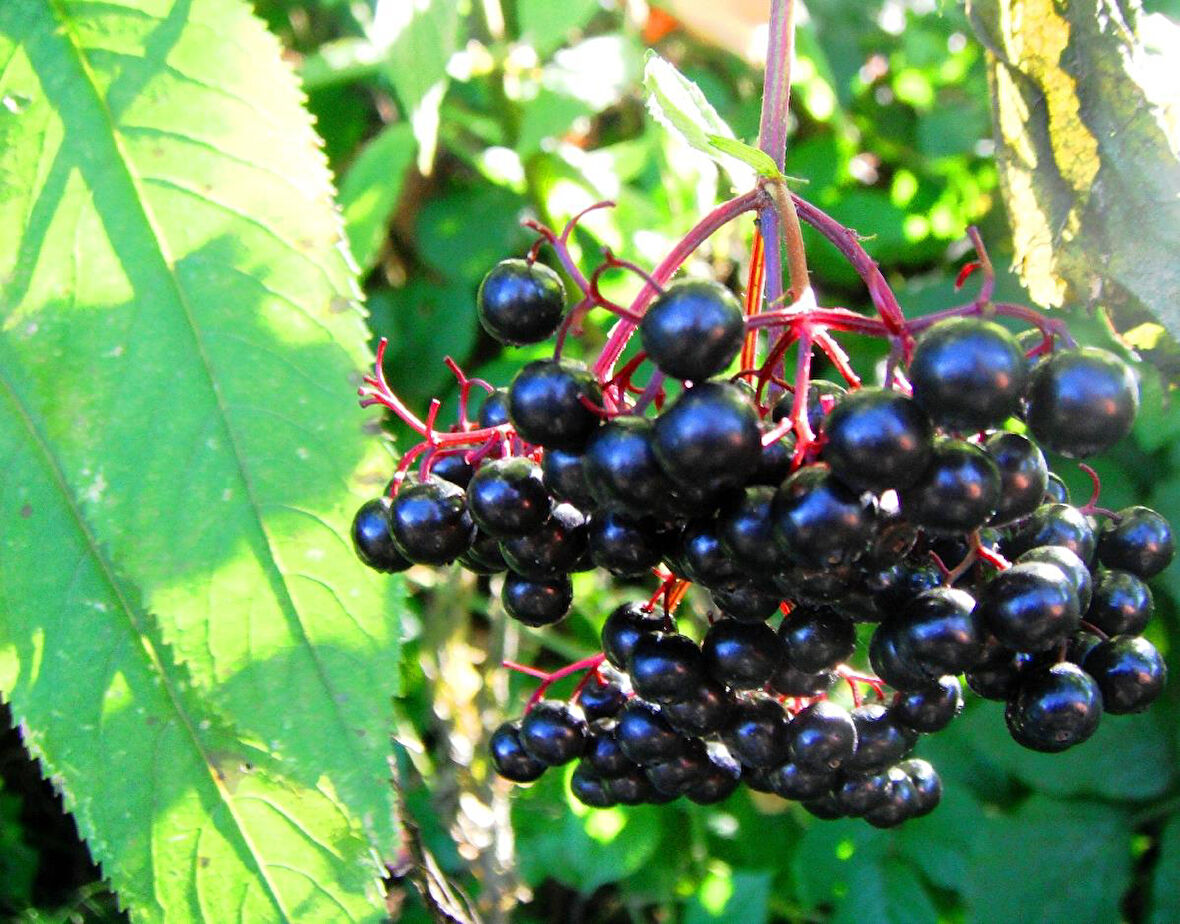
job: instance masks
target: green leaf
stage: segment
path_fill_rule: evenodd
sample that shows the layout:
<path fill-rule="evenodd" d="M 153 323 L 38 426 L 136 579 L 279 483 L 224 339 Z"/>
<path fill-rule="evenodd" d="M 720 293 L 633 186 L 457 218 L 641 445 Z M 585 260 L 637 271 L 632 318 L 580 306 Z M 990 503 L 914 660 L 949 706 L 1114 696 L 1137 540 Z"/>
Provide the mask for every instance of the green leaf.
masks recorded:
<path fill-rule="evenodd" d="M 1089 303 L 1097 297 L 1104 304 L 1148 309 L 1176 336 L 1180 336 L 1180 313 L 1175 296 L 1180 279 L 1180 103 L 1174 68 L 1180 49 L 1180 26 L 1159 16 L 1137 18 L 1137 4 L 1056 3 L 1051 1 L 977 0 L 970 5 L 971 22 L 988 50 L 997 152 L 1018 266 L 1034 300 L 1041 304 Z"/>
<path fill-rule="evenodd" d="M 747 189 L 754 185 L 754 174 L 746 162 L 719 150 L 712 139 L 719 138 L 734 139 L 734 134 L 695 84 L 678 71 L 674 65 L 653 51 L 648 51 L 646 59 L 643 80 L 648 110 L 661 125 L 680 137 L 691 147 L 706 154 L 724 168 L 737 187 Z"/>
<path fill-rule="evenodd" d="M 1131 873 L 1130 828 L 1125 814 L 1110 806 L 1082 801 L 1060 802 L 1035 794 L 1012 815 L 981 820 L 975 835 L 975 858 L 969 874 L 966 899 L 976 919 L 995 924 L 1069 921 L 1073 924 L 1101 923 L 1121 920 L 1119 903 Z"/>
<path fill-rule="evenodd" d="M 386 50 L 382 72 L 396 90 L 418 144 L 417 166 L 420 172 L 426 176 L 431 172 L 438 136 L 440 107 L 448 84 L 447 64 L 459 45 L 460 5 L 453 0 L 378 0 L 368 37 L 374 44 Z"/>
<path fill-rule="evenodd" d="M 1173 815 L 1164 828 L 1159 840 L 1159 852 L 1152 881 L 1151 894 L 1151 924 L 1171 924 L 1180 919 L 1180 815 Z"/>
<path fill-rule="evenodd" d="M 0 689 L 111 883 L 138 920 L 381 920 L 380 856 L 393 856 L 396 838 L 388 776 L 389 699 L 397 684 L 399 582 L 382 582 L 357 564 L 348 539 L 352 512 L 387 479 L 389 466 L 351 395 L 357 374 L 371 360 L 326 167 L 280 49 L 240 0 L 140 0 L 118 4 L 59 0 L 0 2 L 0 121 L 0 427 L 0 512 Z"/>
<path fill-rule="evenodd" d="M 397 204 L 407 171 L 413 161 L 415 145 L 411 125 L 403 122 L 390 125 L 362 148 L 342 180 L 339 197 L 351 249 L 361 268 L 366 270 L 375 264 L 385 237 L 389 219 Z"/>
<path fill-rule="evenodd" d="M 561 3 L 555 3 L 551 0 L 516 0 L 515 5 L 521 41 L 529 43 L 537 52 L 538 56 L 543 60 L 564 43 L 572 32 L 579 30 L 601 8 L 598 0 L 567 0 Z"/>
<path fill-rule="evenodd" d="M 737 158 L 751 167 L 761 176 L 771 179 L 782 178 L 782 174 L 775 163 L 772 157 L 760 149 L 732 138 L 714 134 L 708 136 L 709 145 L 724 154 Z"/>
<path fill-rule="evenodd" d="M 707 924 L 721 920 L 728 924 L 764 924 L 768 920 L 773 873 L 768 870 L 731 870 L 722 864 L 714 864 L 687 905 L 684 917 L 685 924 Z"/>

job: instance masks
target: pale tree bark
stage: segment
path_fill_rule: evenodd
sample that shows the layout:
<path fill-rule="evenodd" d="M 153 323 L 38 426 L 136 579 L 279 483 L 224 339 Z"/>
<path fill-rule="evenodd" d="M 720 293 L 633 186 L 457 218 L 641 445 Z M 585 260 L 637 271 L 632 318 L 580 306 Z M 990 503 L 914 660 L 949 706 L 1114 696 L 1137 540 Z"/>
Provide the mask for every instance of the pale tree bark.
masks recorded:
<path fill-rule="evenodd" d="M 1099 305 L 1140 315 L 1148 310 L 1176 337 L 1180 337 L 1180 80 L 1176 79 L 1180 48 L 1180 28 L 1159 16 L 1143 17 L 1138 0 L 969 0 L 969 14 L 978 37 L 987 48 L 997 158 L 1013 235 L 1016 266 L 1034 301 L 1050 307 L 1069 304 Z M 1150 46 L 1171 47 L 1170 55 L 1151 50 Z"/>

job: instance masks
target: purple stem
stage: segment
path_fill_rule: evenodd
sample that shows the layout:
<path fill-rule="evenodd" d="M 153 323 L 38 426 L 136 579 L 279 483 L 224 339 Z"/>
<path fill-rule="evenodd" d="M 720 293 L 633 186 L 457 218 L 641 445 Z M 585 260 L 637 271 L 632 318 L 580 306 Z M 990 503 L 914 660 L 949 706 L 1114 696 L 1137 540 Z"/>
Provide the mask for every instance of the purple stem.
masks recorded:
<path fill-rule="evenodd" d="M 790 93 L 790 74 L 794 51 L 794 0 L 773 0 L 769 23 L 766 68 L 764 77 L 759 139 L 759 148 L 773 159 L 780 171 L 784 169 Z M 778 215 L 771 202 L 760 210 L 760 229 L 764 240 L 765 290 L 768 303 L 777 306 L 783 294 L 782 255 Z"/>

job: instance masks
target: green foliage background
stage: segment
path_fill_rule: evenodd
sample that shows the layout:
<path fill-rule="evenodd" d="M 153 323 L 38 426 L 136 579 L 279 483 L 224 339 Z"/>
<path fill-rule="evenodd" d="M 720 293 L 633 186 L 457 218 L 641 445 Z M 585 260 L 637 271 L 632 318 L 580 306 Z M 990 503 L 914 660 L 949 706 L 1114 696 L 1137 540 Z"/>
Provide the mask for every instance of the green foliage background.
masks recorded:
<path fill-rule="evenodd" d="M 386 861 L 389 910 L 409 922 L 430 917 L 410 882 L 422 872 L 394 847 L 384 760 L 389 736 L 405 810 L 440 869 L 489 920 L 875 921 L 1172 921 L 1180 919 L 1180 694 L 1175 683 L 1150 714 L 1107 721 L 1088 745 L 1056 758 L 1023 752 L 1008 739 L 997 704 L 974 702 L 950 730 L 920 744 L 946 780 L 945 803 L 931 816 L 886 833 L 852 822 L 820 823 L 800 811 L 740 793 L 721 806 L 588 810 L 571 802 L 559 773 L 526 790 L 493 781 L 481 746 L 491 728 L 520 710 L 530 686 L 494 667 L 504 656 L 550 666 L 593 652 L 601 619 L 627 590 L 578 576 L 575 615 L 556 633 L 508 627 L 487 583 L 418 568 L 375 586 L 339 548 L 351 508 L 381 487 L 394 462 L 352 411 L 351 387 L 367 359 L 344 256 L 323 240 L 306 261 L 275 254 L 209 219 L 205 243 L 242 271 L 231 282 L 200 274 L 200 246 L 166 266 L 136 215 L 137 193 L 125 189 L 121 212 L 138 230 L 139 258 L 167 284 L 162 306 L 148 279 L 109 315 L 129 326 L 138 306 L 154 319 L 135 342 L 158 348 L 128 386 L 103 385 L 101 370 L 64 385 L 61 358 L 35 383 L 15 375 L 37 365 L 12 336 L 14 265 L 41 279 L 22 251 L 4 265 L 5 387 L 9 460 L 42 446 L 60 449 L 61 491 L 46 483 L 36 496 L 59 505 L 46 529 L 86 564 L 99 595 L 127 615 L 95 631 L 139 673 L 138 702 L 194 730 L 185 784 L 235 817 L 234 801 L 281 808 L 228 825 L 259 866 L 315 871 L 355 889 L 334 908 L 291 885 L 241 886 L 257 920 L 375 919 L 382 911 L 374 880 Z M 601 198 L 618 206 L 586 217 L 573 244 L 591 266 L 602 249 L 650 266 L 728 189 L 726 178 L 646 115 L 639 85 L 645 47 L 652 43 L 698 84 L 740 140 L 756 140 L 761 76 L 739 58 L 677 28 L 657 38 L 616 4 L 587 0 L 383 0 L 257 0 L 255 6 L 302 79 L 364 286 L 371 338 L 390 338 L 386 370 L 394 387 L 419 414 L 433 395 L 455 404 L 444 355 L 498 385 L 535 350 L 501 351 L 478 330 L 473 294 L 488 268 L 530 246 L 522 216 L 557 225 Z M 967 225 L 979 224 L 1000 267 L 1011 252 L 992 152 L 984 55 L 957 3 L 812 0 L 800 32 L 787 173 L 807 180 L 803 195 L 861 233 L 911 314 L 951 305 Z M 47 617 L 21 609 L 18 594 L 56 601 L 68 626 L 76 604 L 10 548 L 26 581 L 5 587 L 5 696 L 56 779 L 104 871 L 145 919 L 228 920 L 226 908 L 201 906 L 200 887 L 170 883 L 164 861 L 101 844 L 157 791 L 130 771 L 147 757 L 77 769 L 103 747 L 83 731 L 38 742 L 37 709 L 52 724 L 56 693 L 29 687 L 16 642 Z M 1172 356 L 1141 328 L 1143 411 L 1134 434 L 1099 463 L 1106 507 L 1147 502 L 1180 521 L 1180 411 L 1171 394 Z M 121 917 L 102 885 L 46 887 L 29 805 L 37 796 L 9 783 L 0 796 L 0 907 L 28 921 Z M 195 547 L 170 550 L 157 520 L 185 508 L 186 452 L 210 425 L 241 442 L 227 475 L 193 474 L 199 510 L 230 482 L 264 491 L 219 532 L 209 526 Z M 229 3 L 201 3 L 219 29 L 189 39 L 247 100 L 286 86 L 269 41 Z M 240 184 L 225 194 L 244 202 L 311 149 L 284 88 L 289 137 L 248 139 Z M 122 473 L 106 471 L 116 498 L 140 506 L 137 518 L 110 514 L 85 494 L 89 439 L 60 408 L 92 407 Z M 48 57 L 39 74 L 76 63 L 50 30 L 33 36 L 37 6 L 66 17 L 67 3 L 8 0 L 0 8 L 0 47 L 33 41 Z M 824 241 L 808 236 L 814 281 L 824 303 L 866 306 L 858 280 Z M 65 314 L 46 281 L 43 309 L 61 328 L 52 345 L 97 357 L 110 318 Z M 1155 580 L 1157 616 L 1149 635 L 1177 668 L 1180 566 Z M 722 233 L 700 257 L 720 279 L 743 283 L 750 223 Z M 178 483 L 138 482 L 137 457 L 115 445 L 158 433 Z M 324 227 L 326 180 L 287 214 L 266 204 L 275 233 Z M 206 130 L 173 111 L 155 129 L 178 176 L 192 153 L 181 136 Z M 192 355 L 194 337 L 215 347 L 205 372 L 194 362 L 182 397 L 166 400 L 172 357 Z M 185 558 L 199 587 L 228 587 L 222 612 L 161 580 Z M 303 519 L 318 521 L 333 557 L 309 576 L 290 564 L 309 547 Z M 1124 351 L 1100 316 L 1073 311 L 1080 338 Z M 69 677 L 97 645 L 90 633 L 62 633 Z M 0 231 L 27 226 L 28 202 L 0 193 Z M 231 798 L 206 778 L 211 755 L 235 755 Z M 247 615 L 287 633 L 265 639 L 273 658 L 251 657 Z M 99 671 L 72 691 L 80 709 L 109 693 L 111 677 Z M 283 776 L 287 766 L 319 767 L 334 789 Z M 320 471 L 303 476 L 289 469 L 309 440 Z M 133 262 L 129 254 L 99 254 L 100 280 Z M 225 312 L 181 325 L 187 300 Z M 875 345 L 849 339 L 856 363 L 869 369 Z M 1077 498 L 1089 491 L 1086 478 L 1057 459 Z M 309 596 L 314 585 L 355 603 L 335 608 Z M 1027 301 L 1014 277 L 1002 278 L 998 297 Z M 612 273 L 605 291 L 625 297 L 634 281 Z M 602 341 L 605 321 L 588 324 L 585 350 Z M 84 99 L 53 110 L 94 119 Z M 162 205 L 182 233 L 192 217 Z M 388 423 L 389 441 L 406 447 L 409 435 Z M 307 801 L 318 797 L 340 815 L 334 821 Z M 1162 0 L 1147 7 L 1175 17 L 1178 4 Z M 199 154 L 217 159 L 229 131 Z M 51 483 L 52 465 L 21 463 Z M 27 501 L 11 487 L 5 514 Z M 7 75 L 5 107 L 21 106 Z M 53 437 L 36 437 L 41 413 Z"/>

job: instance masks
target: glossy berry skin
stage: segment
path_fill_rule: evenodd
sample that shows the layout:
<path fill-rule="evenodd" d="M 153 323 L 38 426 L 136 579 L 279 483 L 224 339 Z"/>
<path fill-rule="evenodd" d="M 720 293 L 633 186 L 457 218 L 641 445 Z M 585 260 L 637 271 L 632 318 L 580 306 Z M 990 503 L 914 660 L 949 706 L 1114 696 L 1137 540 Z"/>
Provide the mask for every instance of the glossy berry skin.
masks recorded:
<path fill-rule="evenodd" d="M 819 798 L 830 791 L 836 778 L 835 771 L 826 768 L 822 769 L 805 768 L 792 761 L 788 761 L 770 769 L 767 773 L 767 780 L 773 792 L 785 799 L 801 801 Z"/>
<path fill-rule="evenodd" d="M 595 808 L 605 808 L 617 804 L 611 793 L 606 780 L 597 774 L 590 765 L 583 761 L 575 769 L 570 780 L 570 788 L 573 795 L 583 804 Z"/>
<path fill-rule="evenodd" d="M 719 731 L 723 728 L 733 702 L 733 696 L 721 683 L 708 679 L 677 701 L 662 706 L 663 715 L 669 724 L 680 733 L 686 736 L 699 737 Z"/>
<path fill-rule="evenodd" d="M 716 523 L 713 519 L 701 519 L 688 522 L 679 536 L 678 545 L 679 558 L 687 578 L 710 588 L 731 585 L 741 579 L 742 574 L 721 542 Z"/>
<path fill-rule="evenodd" d="M 942 793 L 941 779 L 933 766 L 927 761 L 916 758 L 900 761 L 897 767 L 909 776 L 914 786 L 917 795 L 913 817 L 920 817 L 933 811 L 941 801 Z"/>
<path fill-rule="evenodd" d="M 583 756 L 584 760 L 599 777 L 607 778 L 616 777 L 635 769 L 637 765 L 626 756 L 619 745 L 616 735 L 617 723 L 612 719 L 591 722 L 588 728 L 588 737 Z"/>
<path fill-rule="evenodd" d="M 1080 617 L 1077 595 L 1061 568 L 1041 562 L 1029 562 L 1016 565 L 996 575 L 982 590 L 979 601 L 979 615 L 984 625 L 1000 643 L 1014 650 L 1031 652 L 1044 651 L 1063 641 L 1079 627 Z"/>
<path fill-rule="evenodd" d="M 406 570 L 412 563 L 399 552 L 393 539 L 390 513 L 392 502 L 388 495 L 365 502 L 357 511 L 352 522 L 351 533 L 354 551 L 361 562 L 367 566 L 381 572 L 392 573 Z"/>
<path fill-rule="evenodd" d="M 982 319 L 961 317 L 940 321 L 918 338 L 909 372 L 915 399 L 936 423 L 954 429 L 969 431 L 997 426 L 1016 412 L 1028 381 L 1028 368 L 1025 356 L 1014 336 L 997 324 Z"/>
<path fill-rule="evenodd" d="M 482 575 L 489 575 L 499 573 L 508 569 L 500 549 L 499 541 L 477 529 L 475 537 L 470 548 L 456 559 L 463 568 L 475 574 Z"/>
<path fill-rule="evenodd" d="M 660 561 L 667 544 L 667 538 L 656 521 L 649 518 L 636 518 L 619 511 L 598 511 L 589 519 L 588 530 L 590 554 L 595 564 L 615 575 L 628 576 L 645 574 Z"/>
<path fill-rule="evenodd" d="M 1025 417 L 1034 435 L 1041 444 L 1071 458 L 1081 458 L 1105 451 L 1128 434 L 1139 406 L 1138 384 L 1130 367 L 1112 353 L 1091 346 L 1074 350 L 1059 350 L 1036 368 L 1030 383 Z"/>
<path fill-rule="evenodd" d="M 1096 578 L 1090 605 L 1084 618 L 1107 635 L 1136 635 L 1144 631 L 1154 611 L 1154 602 L 1151 590 L 1144 581 L 1129 572 L 1118 570 L 1100 572 Z"/>
<path fill-rule="evenodd" d="M 733 755 L 744 765 L 755 768 L 771 768 L 787 760 L 790 744 L 789 722 L 786 712 L 778 701 L 764 694 L 748 694 L 732 707 L 726 727 L 722 732 L 722 739 Z"/>
<path fill-rule="evenodd" d="M 655 703 L 666 703 L 678 701 L 692 694 L 706 677 L 701 649 L 692 639 L 678 633 L 656 632 L 641 635 L 635 642 L 627 661 L 627 670 L 636 691 L 643 698 Z"/>
<path fill-rule="evenodd" d="M 467 506 L 472 518 L 483 532 L 500 539 L 523 536 L 539 528 L 550 515 L 551 499 L 542 481 L 540 465 L 528 459 L 520 457 L 510 457 L 485 462 L 467 485 Z"/>
<path fill-rule="evenodd" d="M 1155 576 L 1170 564 L 1175 554 L 1175 542 L 1171 528 L 1166 519 L 1157 512 L 1147 507 L 1135 506 L 1118 511 L 1118 521 L 1105 524 L 1098 537 L 1098 557 L 1100 562 L 1108 568 L 1126 570 L 1145 580 Z"/>
<path fill-rule="evenodd" d="M 864 819 L 877 828 L 893 828 L 916 815 L 919 799 L 918 791 L 911 776 L 900 767 L 894 766 L 885 771 L 889 782 L 886 788 L 886 797 L 873 809 L 865 813 Z"/>
<path fill-rule="evenodd" d="M 741 486 L 757 468 L 761 459 L 761 432 L 758 416 L 747 394 L 737 386 L 721 382 L 703 382 L 685 391 L 659 415 L 654 424 L 655 452 L 664 471 L 677 485 L 709 491 Z"/>
<path fill-rule="evenodd" d="M 926 469 L 915 483 L 899 492 L 902 514 L 913 523 L 934 532 L 967 533 L 983 525 L 995 512 L 1000 502 L 1001 480 L 999 469 L 989 455 L 978 447 L 960 440 L 941 438 L 935 440 L 930 461 Z"/>
<path fill-rule="evenodd" d="M 645 767 L 645 774 L 656 790 L 667 795 L 681 796 L 702 780 L 711 767 L 706 750 L 699 741 L 694 740 L 686 745 L 682 753 L 668 760 L 651 763 Z"/>
<path fill-rule="evenodd" d="M 1043 503 L 1048 504 L 1058 503 L 1063 504 L 1070 504 L 1070 497 L 1068 489 L 1063 480 L 1055 472 L 1049 472 L 1044 499 Z"/>
<path fill-rule="evenodd" d="M 719 510 L 716 525 L 717 534 L 730 560 L 747 572 L 756 575 L 776 572 L 788 566 L 789 562 L 775 540 L 772 506 L 776 491 L 771 486 L 749 486 Z"/>
<path fill-rule="evenodd" d="M 536 343 L 546 340 L 556 331 L 565 310 L 565 294 L 559 275 L 547 266 L 518 259 L 500 261 L 483 279 L 477 294 L 477 314 L 482 327 L 499 342 L 514 345 Z"/>
<path fill-rule="evenodd" d="M 997 466 L 1001 480 L 1001 491 L 997 507 L 989 522 L 992 526 L 1010 523 L 1033 512 L 1042 504 L 1048 484 L 1048 468 L 1043 454 L 1038 446 L 1023 435 L 1004 431 L 996 431 L 983 442 L 983 449 Z"/>
<path fill-rule="evenodd" d="M 1031 515 L 1014 527 L 1014 531 L 1002 544 L 1002 551 L 1010 558 L 1019 557 L 1030 549 L 1043 546 L 1061 546 L 1069 549 L 1088 565 L 1092 563 L 1097 545 L 1097 538 L 1091 524 L 1085 515 L 1072 505 L 1055 503 L 1041 506 Z"/>
<path fill-rule="evenodd" d="M 895 623 L 884 622 L 874 631 L 869 648 L 869 660 L 875 674 L 895 689 L 905 691 L 921 689 L 929 685 L 930 676 L 920 663 L 908 657 L 901 648 L 899 635 Z"/>
<path fill-rule="evenodd" d="M 838 676 L 834 671 L 826 670 L 813 673 L 801 671 L 793 666 L 788 657 L 784 659 L 769 680 L 769 688 L 779 695 L 798 697 L 812 697 L 828 692 L 837 682 Z"/>
<path fill-rule="evenodd" d="M 542 463 L 542 480 L 550 494 L 559 500 L 570 503 L 584 511 L 592 509 L 594 501 L 586 481 L 584 456 L 580 453 L 550 448 L 546 450 Z"/>
<path fill-rule="evenodd" d="M 779 635 L 786 650 L 786 657 L 794 668 L 807 673 L 815 673 L 831 669 L 848 658 L 854 652 L 856 639 L 855 628 L 852 622 L 828 608 L 801 605 L 794 608 L 779 626 Z"/>
<path fill-rule="evenodd" d="M 565 764 L 581 756 L 584 751 L 588 735 L 587 725 L 582 716 L 566 703 L 552 700 L 541 700 L 533 705 L 521 721 L 519 736 L 523 748 L 532 756 L 550 766 Z"/>
<path fill-rule="evenodd" d="M 606 780 L 606 787 L 609 794 L 618 804 L 632 806 L 658 802 L 667 799 L 656 792 L 641 769 L 637 767 L 634 771 Z"/>
<path fill-rule="evenodd" d="M 465 460 L 463 451 L 437 456 L 430 468 L 430 473 L 436 477 L 465 488 L 468 484 L 474 472 L 472 465 Z"/>
<path fill-rule="evenodd" d="M 517 373 L 509 387 L 508 406 L 510 420 L 523 440 L 542 446 L 576 452 L 581 451 L 600 422 L 598 414 L 584 403 L 584 399 L 595 406 L 601 406 L 602 395 L 591 373 L 577 364 L 564 360 L 537 360 L 527 364 Z"/>
<path fill-rule="evenodd" d="M 419 564 L 440 565 L 450 563 L 469 548 L 475 536 L 476 528 L 466 504 L 463 489 L 453 484 L 435 478 L 425 482 L 404 482 L 390 508 L 391 531 L 396 548 L 406 559 Z"/>
<path fill-rule="evenodd" d="M 822 820 L 834 820 L 844 817 L 844 812 L 832 794 L 829 793 L 816 799 L 809 800 L 799 803 L 811 815 Z"/>
<path fill-rule="evenodd" d="M 957 677 L 944 675 L 930 686 L 899 694 L 892 707 L 892 712 L 897 722 L 919 733 L 933 733 L 941 730 L 962 712 L 964 702 L 961 685 Z"/>
<path fill-rule="evenodd" d="M 502 556 L 510 569 L 521 576 L 535 580 L 550 580 L 580 568 L 580 563 L 588 548 L 586 517 L 570 504 L 558 504 L 547 520 L 538 527 L 525 535 L 503 540 L 501 544 Z"/>
<path fill-rule="evenodd" d="M 852 758 L 857 746 L 856 726 L 848 710 L 833 702 L 824 700 L 814 703 L 799 712 L 790 723 L 790 751 L 792 759 L 803 768 L 821 771 L 831 771 L 839 768 Z"/>
<path fill-rule="evenodd" d="M 505 577 L 501 593 L 502 604 L 509 615 L 526 625 L 537 627 L 552 625 L 562 620 L 568 612 L 572 603 L 573 593 L 572 584 L 568 576 L 563 575 L 549 580 L 531 580 L 510 572 Z"/>
<path fill-rule="evenodd" d="M 764 623 L 743 622 L 732 619 L 719 619 L 709 629 L 702 643 L 704 665 L 710 676 L 733 689 L 753 689 L 762 687 L 770 678 L 783 656 L 783 645 L 774 630 Z"/>
<path fill-rule="evenodd" d="M 627 696 L 617 681 L 613 679 L 604 680 L 603 675 L 609 674 L 614 677 L 614 673 L 604 666 L 600 670 L 599 675 L 590 680 L 582 689 L 578 697 L 578 701 L 588 721 L 614 717 L 626 702 Z"/>
<path fill-rule="evenodd" d="M 601 635 L 602 650 L 610 664 L 621 670 L 625 670 L 635 645 L 640 637 L 664 630 L 667 626 L 663 615 L 652 610 L 645 609 L 645 604 L 637 602 L 629 602 L 621 605 L 611 612 L 604 623 Z"/>
<path fill-rule="evenodd" d="M 965 679 L 970 689 L 982 698 L 1001 701 L 1010 699 L 1017 693 L 1021 681 L 1029 665 L 1030 655 L 1015 652 L 991 638 L 985 647 L 984 656 L 973 669 L 965 673 Z"/>
<path fill-rule="evenodd" d="M 957 674 L 969 669 L 978 661 L 983 652 L 984 632 L 980 618 L 976 613 L 976 602 L 972 595 L 961 589 L 942 587 L 926 591 L 913 598 L 897 617 L 891 617 L 888 621 L 897 641 L 898 654 L 908 662 L 919 665 L 919 669 L 934 678 L 946 674 Z"/>
<path fill-rule="evenodd" d="M 723 759 L 719 754 L 709 754 L 709 768 L 704 777 L 687 791 L 686 796 L 690 802 L 701 805 L 712 805 L 723 801 L 736 790 L 741 780 L 741 767 L 735 762 Z"/>
<path fill-rule="evenodd" d="M 621 416 L 615 418 L 594 432 L 587 444 L 584 454 L 583 470 L 588 491 L 600 508 L 610 508 L 640 516 L 655 511 L 666 498 L 672 487 L 657 460 L 653 445 L 653 426 L 651 421 L 638 416 Z"/>
<path fill-rule="evenodd" d="M 688 746 L 687 740 L 674 730 L 655 706 L 637 698 L 629 701 L 619 713 L 615 734 L 623 753 L 631 760 L 641 765 L 672 759 L 685 751 Z"/>
<path fill-rule="evenodd" d="M 933 426 L 924 410 L 911 399 L 892 390 L 864 387 L 843 397 L 831 412 L 826 423 L 827 441 L 823 450 L 823 457 L 836 477 L 851 488 L 879 493 L 908 486 L 922 474 L 930 457 Z"/>
<path fill-rule="evenodd" d="M 639 331 L 643 348 L 657 368 L 673 378 L 701 382 L 725 370 L 740 351 L 744 333 L 742 305 L 729 290 L 712 280 L 694 280 L 674 281 L 651 305 L 640 322 Z"/>
<path fill-rule="evenodd" d="M 1080 613 L 1085 613 L 1089 607 L 1092 599 L 1093 579 L 1090 570 L 1074 552 L 1064 546 L 1040 546 L 1031 549 L 1024 553 L 1016 560 L 1017 564 L 1033 561 L 1041 562 L 1056 566 L 1062 570 L 1077 595 Z"/>
<path fill-rule="evenodd" d="M 1015 697 L 1009 701 L 1005 711 L 1005 719 L 1012 737 L 1023 746 L 1037 751 L 1052 753 L 1063 751 L 1088 739 L 1098 727 L 1102 712 L 1102 696 L 1096 681 L 1080 668 L 1066 661 L 1044 669 L 1030 672 L 1025 676 Z"/>
<path fill-rule="evenodd" d="M 508 390 L 504 388 L 498 388 L 486 396 L 477 415 L 477 423 L 480 428 L 490 428 L 504 425 L 510 422 L 508 410 Z"/>
<path fill-rule="evenodd" d="M 1144 638 L 1136 636 L 1117 636 L 1092 647 L 1082 664 L 1085 671 L 1093 677 L 1102 693 L 1104 711 L 1118 715 L 1143 711 L 1158 698 L 1165 685 L 1167 672 L 1166 665 L 1156 648 Z"/>
<path fill-rule="evenodd" d="M 731 587 L 713 588 L 710 593 L 715 603 L 724 614 L 740 621 L 755 622 L 764 622 L 780 610 L 781 596 L 763 589 L 749 582 Z"/>
<path fill-rule="evenodd" d="M 520 741 L 520 730 L 521 724 L 519 720 L 502 723 L 492 734 L 489 744 L 490 754 L 494 769 L 499 776 L 517 783 L 526 783 L 534 781 L 540 777 L 548 767 L 547 763 L 534 757 L 525 750 Z"/>
<path fill-rule="evenodd" d="M 892 708 L 877 704 L 866 704 L 850 710 L 850 715 L 856 730 L 856 747 L 852 755 L 844 761 L 842 769 L 849 773 L 873 773 L 881 771 L 901 760 L 911 751 L 918 737 L 916 732 L 899 721 Z"/>
<path fill-rule="evenodd" d="M 806 567 L 825 568 L 854 561 L 865 551 L 873 537 L 877 510 L 876 499 L 870 494 L 862 494 L 847 487 L 834 476 L 828 466 L 822 463 L 801 467 L 776 492 L 773 511 L 776 538 L 791 559 Z"/>
<path fill-rule="evenodd" d="M 888 771 L 880 771 L 875 773 L 852 775 L 842 781 L 833 791 L 833 796 L 844 814 L 853 817 L 862 816 L 884 804 L 890 795 Z"/>

